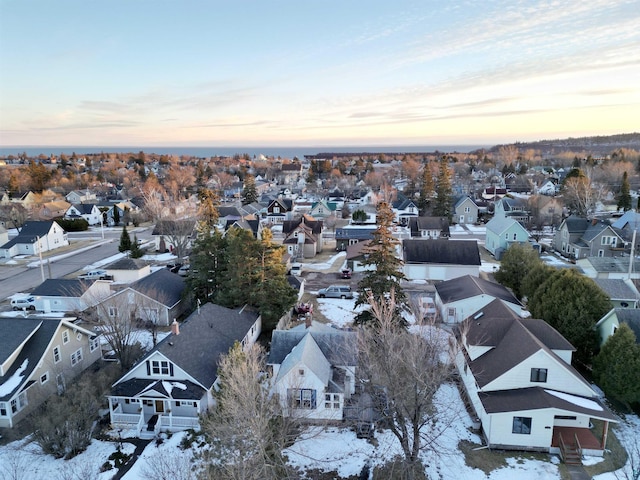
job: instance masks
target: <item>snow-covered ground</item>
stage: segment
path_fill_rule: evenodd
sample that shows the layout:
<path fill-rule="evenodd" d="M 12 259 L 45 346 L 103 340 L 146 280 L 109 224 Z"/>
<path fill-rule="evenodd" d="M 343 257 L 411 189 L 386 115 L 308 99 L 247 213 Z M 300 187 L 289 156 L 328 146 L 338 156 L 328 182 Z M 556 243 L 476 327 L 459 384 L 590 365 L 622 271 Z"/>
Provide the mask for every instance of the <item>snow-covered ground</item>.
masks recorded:
<path fill-rule="evenodd" d="M 507 466 L 499 468 L 486 475 L 483 471 L 469 467 L 465 462 L 465 455 L 457 448 L 461 439 L 480 444 L 480 438 L 470 430 L 471 422 L 457 389 L 447 383 L 438 391 L 436 401 L 438 411 L 436 423 L 426 428 L 443 430 L 443 434 L 438 438 L 438 452 L 424 452 L 423 459 L 429 478 L 472 480 L 510 480 L 514 478 L 521 480 L 551 480 L 560 479 L 557 457 L 549 457 L 549 462 L 522 458 L 515 454 L 507 462 Z M 389 431 L 376 431 L 375 444 L 356 437 L 355 433 L 349 429 L 336 427 L 309 427 L 299 439 L 286 452 L 291 464 L 301 469 L 316 469 L 336 472 L 340 476 L 358 475 L 367 461 L 372 466 L 381 465 L 400 453 L 399 443 Z M 62 460 L 43 454 L 38 446 L 25 440 L 0 447 L 0 478 L 43 480 L 54 478 L 72 478 L 61 473 L 78 473 L 74 478 L 90 478 L 100 480 L 108 480 L 114 475 L 115 469 L 100 474 L 100 468 L 112 453 L 116 451 L 117 441 L 107 442 L 94 440 L 87 451 L 69 461 Z M 145 473 L 162 458 L 179 462 L 192 457 L 193 451 L 176 448 L 185 434 L 177 433 L 158 446 L 154 441 L 148 445 L 131 470 L 124 476 L 124 480 L 136 480 L 145 478 Z M 355 315 L 354 300 L 330 299 L 318 299 L 319 307 L 324 316 L 337 326 L 345 326 L 351 323 Z M 630 445 L 640 441 L 640 418 L 630 414 L 614 431 L 623 444 Z M 594 480 L 617 480 L 614 472 L 597 476 Z M 131 453 L 134 447 L 126 441 L 126 432 L 121 432 L 124 439 L 123 452 Z M 333 257 L 326 265 L 340 260 L 343 253 Z M 15 468 L 19 476 L 10 476 L 10 470 Z M 586 459 L 585 463 L 596 463 L 600 459 Z M 484 268 L 493 268 L 489 264 Z"/>

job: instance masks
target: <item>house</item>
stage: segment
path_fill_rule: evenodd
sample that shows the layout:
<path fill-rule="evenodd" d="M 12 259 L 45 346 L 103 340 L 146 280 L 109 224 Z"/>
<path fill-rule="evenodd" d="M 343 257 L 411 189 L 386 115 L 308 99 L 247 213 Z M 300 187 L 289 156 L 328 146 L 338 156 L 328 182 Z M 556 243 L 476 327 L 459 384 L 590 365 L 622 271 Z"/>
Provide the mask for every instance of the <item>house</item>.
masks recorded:
<path fill-rule="evenodd" d="M 347 246 L 346 253 L 346 262 L 347 268 L 351 269 L 352 272 L 362 272 L 375 270 L 376 266 L 372 264 L 368 265 L 365 264 L 366 257 L 365 256 L 365 249 L 370 242 L 370 240 L 364 240 Z"/>
<path fill-rule="evenodd" d="M 273 224 L 280 224 L 289 219 L 289 215 L 292 210 L 293 206 L 293 200 L 284 198 L 276 198 L 269 203 L 267 207 L 267 214 L 266 216 L 269 222 Z"/>
<path fill-rule="evenodd" d="M 614 257 L 624 252 L 625 241 L 620 235 L 609 223 L 595 219 L 589 222 L 587 219 L 570 216 L 561 223 L 556 232 L 553 243 L 554 249 L 566 257 L 577 259 L 594 256 L 601 257 Z"/>
<path fill-rule="evenodd" d="M 158 326 L 169 326 L 173 319 L 180 317 L 185 307 L 182 301 L 182 294 L 185 288 L 185 283 L 183 277 L 171 272 L 167 268 L 162 268 L 141 279 L 134 282 L 127 287 L 113 294 L 101 302 L 101 309 L 106 315 L 123 318 L 131 318 L 143 323 L 150 322 Z"/>
<path fill-rule="evenodd" d="M 297 162 L 291 163 L 282 163 L 280 171 L 278 174 L 278 180 L 279 184 L 290 184 L 296 181 L 302 174 L 302 167 L 301 163 Z"/>
<path fill-rule="evenodd" d="M 67 383 L 101 358 L 100 342 L 97 334 L 79 325 L 72 323 L 70 318 L 47 319 L 43 318 L 13 318 L 1 317 L 0 322 L 0 408 L 0 427 L 11 428 L 41 404 L 50 395 L 63 392 Z"/>
<path fill-rule="evenodd" d="M 411 233 L 411 237 L 416 237 L 426 239 L 434 239 L 450 237 L 449 219 L 446 217 L 433 217 L 420 216 L 409 218 L 408 225 Z"/>
<path fill-rule="evenodd" d="M 516 220 L 511 218 L 495 216 L 486 225 L 486 234 L 485 247 L 497 260 L 501 259 L 503 253 L 514 243 L 527 243 L 529 238 L 529 232 Z"/>
<path fill-rule="evenodd" d="M 32 290 L 31 295 L 35 297 L 35 302 L 36 310 L 42 311 L 46 313 L 53 312 L 81 312 L 90 307 L 94 307 L 111 294 L 110 281 L 102 280 L 68 279 L 48 279 Z"/>
<path fill-rule="evenodd" d="M 17 236 L 0 246 L 0 252 L 5 258 L 9 258 L 19 255 L 34 255 L 69 245 L 67 234 L 55 221 L 50 220 L 48 221 L 30 221 L 26 222 L 20 231 Z"/>
<path fill-rule="evenodd" d="M 567 463 L 575 461 L 579 463 L 582 455 L 602 455 L 605 448 L 608 426 L 618 421 L 602 402 L 592 387 L 571 365 L 573 346 L 553 328 L 542 320 L 520 317 L 497 299 L 479 309 L 472 311 L 459 330 L 458 336 L 461 349 L 455 361 L 469 401 L 479 420 L 486 445 L 490 448 L 542 451 L 560 455 Z M 595 438 L 589 427 L 593 420 L 604 421 L 604 432 L 602 438 Z"/>
<path fill-rule="evenodd" d="M 612 227 L 626 242 L 631 243 L 633 239 L 633 233 L 636 232 L 636 234 L 640 232 L 640 213 L 638 213 L 633 210 L 629 210 L 611 224 Z M 640 241 L 640 237 L 636 236 L 636 248 Z"/>
<path fill-rule="evenodd" d="M 63 200 L 56 200 L 44 203 L 37 211 L 35 214 L 40 220 L 50 220 L 59 217 L 63 217 L 68 210 L 71 206 L 71 204 Z"/>
<path fill-rule="evenodd" d="M 285 245 L 289 254 L 293 257 L 300 258 L 312 258 L 323 250 L 323 237 L 322 239 L 323 224 L 323 220 L 317 220 L 308 215 L 304 215 L 297 220 L 284 220 L 282 229 L 284 236 L 283 245 Z"/>
<path fill-rule="evenodd" d="M 529 202 L 530 220 L 531 224 L 537 227 L 545 226 L 553 226 L 555 227 L 559 225 L 565 210 L 564 204 L 562 202 L 561 197 L 553 197 L 542 195 L 534 195 L 529 197 L 528 204 Z"/>
<path fill-rule="evenodd" d="M 626 323 L 634 333 L 636 337 L 636 343 L 640 344 L 640 309 L 636 308 L 624 308 L 616 307 L 608 312 L 597 322 L 595 327 L 599 335 L 600 343 L 600 347 L 602 347 L 609 337 L 614 334 L 619 327 L 621 323 Z"/>
<path fill-rule="evenodd" d="M 407 225 L 410 218 L 417 217 L 419 213 L 418 209 L 415 203 L 402 194 L 398 193 L 396 200 L 392 202 L 392 209 L 394 213 L 395 217 L 395 221 L 399 224 L 403 225 Z"/>
<path fill-rule="evenodd" d="M 325 219 L 331 216 L 336 216 L 338 208 L 338 202 L 331 202 L 320 200 L 312 204 L 308 214 L 313 217 L 319 219 Z"/>
<path fill-rule="evenodd" d="M 617 279 L 625 279 L 629 278 L 633 280 L 640 280 L 640 260 L 636 258 L 619 256 L 621 257 L 589 257 L 577 259 L 576 264 L 588 278 Z"/>
<path fill-rule="evenodd" d="M 267 363 L 272 370 L 272 390 L 281 402 L 285 415 L 312 420 L 342 420 L 345 403 L 355 392 L 355 377 L 357 362 L 357 333 L 350 331 L 340 330 L 333 327 L 317 323 L 299 325 L 289 330 L 274 330 L 272 334 L 271 347 Z"/>
<path fill-rule="evenodd" d="M 638 308 L 640 294 L 633 282 L 629 279 L 614 279 L 594 278 L 593 280 L 598 286 L 610 299 L 611 303 L 614 308 Z"/>
<path fill-rule="evenodd" d="M 83 203 L 81 204 L 73 204 L 65 213 L 64 218 L 68 220 L 85 219 L 90 226 L 102 224 L 103 220 L 102 214 L 97 205 L 95 204 Z"/>
<path fill-rule="evenodd" d="M 139 207 L 130 201 L 126 200 L 110 205 L 103 205 L 101 209 L 105 210 L 104 215 L 107 224 L 111 227 L 122 224 L 128 224 L 129 220 L 129 216 L 133 213 L 136 213 L 140 211 Z"/>
<path fill-rule="evenodd" d="M 418 280 L 441 281 L 447 280 L 468 275 L 478 277 L 481 263 L 477 240 L 462 240 L 458 241 L 443 239 L 432 240 L 422 239 L 406 239 L 402 241 L 403 259 L 403 272 L 408 280 Z"/>
<path fill-rule="evenodd" d="M 196 220 L 187 219 L 185 220 L 162 220 L 157 222 L 152 232 L 154 239 L 155 247 L 156 251 L 163 252 L 168 251 L 175 254 L 180 257 L 186 254 L 192 245 L 191 243 L 196 233 Z"/>
<path fill-rule="evenodd" d="M 435 284 L 435 303 L 439 314 L 445 323 L 460 323 L 472 313 L 478 311 L 496 299 L 504 303 L 507 307 L 518 315 L 523 316 L 525 311 L 523 306 L 507 288 L 499 284 L 471 275 L 467 275 Z"/>
<path fill-rule="evenodd" d="M 558 192 L 558 186 L 553 180 L 549 179 L 544 182 L 541 186 L 537 188 L 537 193 L 542 195 L 551 196 L 555 196 Z"/>
<path fill-rule="evenodd" d="M 141 279 L 151 274 L 151 268 L 149 264 L 143 260 L 130 258 L 131 257 L 124 257 L 104 266 L 104 269 L 108 276 L 112 277 L 113 282 L 122 283 L 130 283 Z"/>
<path fill-rule="evenodd" d="M 66 195 L 65 198 L 66 201 L 72 204 L 89 203 L 97 201 L 97 197 L 95 193 L 91 192 L 88 190 L 81 191 L 73 190 Z"/>
<path fill-rule="evenodd" d="M 38 197 L 35 193 L 31 191 L 27 191 L 20 195 L 11 199 L 12 202 L 22 205 L 25 209 L 30 210 L 38 203 Z"/>
<path fill-rule="evenodd" d="M 5 227 L 0 225 L 0 245 L 5 244 L 9 241 L 8 232 L 8 231 Z"/>
<path fill-rule="evenodd" d="M 154 437 L 161 431 L 178 431 L 199 427 L 199 416 L 213 406 L 214 401 L 212 393 L 217 381 L 217 365 L 221 356 L 227 354 L 235 342 L 240 342 L 246 349 L 255 342 L 261 332 L 261 316 L 247 308 L 231 309 L 208 303 L 199 307 L 180 325 L 176 320 L 171 325 L 171 333 L 160 342 L 112 386 L 108 399 L 111 423 L 115 428 L 133 429 L 142 437 Z"/>
<path fill-rule="evenodd" d="M 233 221 L 240 220 L 251 214 L 244 207 L 234 206 L 230 206 L 222 205 L 218 207 L 218 228 L 223 229 L 228 225 L 229 221 Z"/>
<path fill-rule="evenodd" d="M 457 223 L 462 225 L 467 224 L 474 224 L 478 222 L 479 206 L 468 196 L 463 196 L 457 200 L 454 205 L 454 218 Z"/>
<path fill-rule="evenodd" d="M 263 224 L 256 218 L 252 215 L 243 218 L 235 220 L 227 220 L 223 230 L 226 232 L 231 228 L 238 228 L 249 231 L 255 237 L 253 238 L 261 239 L 263 230 Z"/>
<path fill-rule="evenodd" d="M 529 222 L 529 208 L 527 200 L 520 198 L 514 198 L 506 196 L 495 202 L 494 211 L 494 217 L 501 217 L 513 219 L 525 225 Z"/>
<path fill-rule="evenodd" d="M 373 237 L 373 233 L 378 228 L 374 225 L 348 225 L 342 228 L 336 228 L 335 232 L 336 248 L 337 251 L 346 251 L 348 246 L 367 240 L 371 240 Z"/>
<path fill-rule="evenodd" d="M 481 195 L 483 199 L 491 201 L 496 201 L 504 197 L 508 193 L 506 188 L 503 188 L 492 186 L 484 189 Z"/>

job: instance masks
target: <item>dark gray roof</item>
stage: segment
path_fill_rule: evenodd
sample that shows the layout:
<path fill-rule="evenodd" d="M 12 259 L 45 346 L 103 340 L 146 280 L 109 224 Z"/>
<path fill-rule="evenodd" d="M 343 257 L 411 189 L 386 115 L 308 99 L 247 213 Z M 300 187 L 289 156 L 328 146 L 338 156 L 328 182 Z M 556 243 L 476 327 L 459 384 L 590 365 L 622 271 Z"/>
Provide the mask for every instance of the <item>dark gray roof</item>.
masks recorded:
<path fill-rule="evenodd" d="M 79 214 L 91 214 L 93 210 L 93 207 L 97 205 L 93 204 L 86 203 L 88 204 L 81 203 L 83 204 L 74 204 L 73 207 L 81 213 Z"/>
<path fill-rule="evenodd" d="M 465 195 L 466 196 L 461 196 L 454 204 L 454 209 L 455 209 L 466 201 L 469 200 L 469 201 L 477 206 L 476 202 L 470 197 Z"/>
<path fill-rule="evenodd" d="M 207 388 L 211 388 L 217 377 L 217 366 L 220 356 L 227 353 L 236 341 L 241 341 L 249 331 L 260 315 L 246 308 L 232 309 L 213 304 L 207 303 L 192 313 L 180 326 L 180 335 L 170 334 L 145 356 L 142 361 L 157 350 Z"/>
<path fill-rule="evenodd" d="M 487 413 L 494 413 L 554 408 L 585 415 L 595 418 L 617 422 L 619 420 L 596 398 L 589 398 L 557 392 L 561 397 L 555 395 L 541 387 L 531 387 L 527 388 L 487 392 L 480 392 L 479 397 Z M 595 405 L 593 409 L 585 407 L 591 403 Z"/>
<path fill-rule="evenodd" d="M 405 263 L 430 263 L 475 266 L 481 266 L 480 255 L 477 240 L 465 240 L 455 241 L 444 239 L 405 239 L 402 244 L 403 246 L 403 258 Z"/>
<path fill-rule="evenodd" d="M 162 235 L 183 234 L 187 236 L 191 234 L 194 230 L 196 225 L 196 220 L 162 220 L 157 222 L 152 232 L 152 235 Z"/>
<path fill-rule="evenodd" d="M 412 236 L 419 236 L 421 230 L 439 230 L 443 236 L 449 236 L 450 232 L 449 219 L 446 217 L 432 217 L 423 216 L 419 217 L 413 217 L 409 219 L 409 226 Z"/>
<path fill-rule="evenodd" d="M 39 296 L 80 297 L 87 291 L 96 280 L 82 279 L 47 279 L 32 291 L 30 295 Z"/>
<path fill-rule="evenodd" d="M 582 235 L 582 240 L 589 242 L 591 241 L 605 230 L 609 229 L 612 233 L 617 235 L 617 233 L 611 228 L 609 224 L 603 221 L 599 221 L 590 223 L 585 231 Z"/>
<path fill-rule="evenodd" d="M 306 334 L 311 334 L 323 354 L 332 365 L 357 365 L 357 356 L 356 333 L 348 331 L 338 330 L 328 332 L 326 331 L 315 331 L 312 329 L 294 329 L 290 330 L 273 330 L 271 344 L 268 360 L 268 364 L 281 364 L 285 358 L 293 349 L 303 339 Z"/>
<path fill-rule="evenodd" d="M 219 206 L 218 209 L 219 218 L 223 218 L 230 217 L 234 219 L 238 219 L 250 213 L 244 208 L 236 206 Z"/>
<path fill-rule="evenodd" d="M 615 308 L 615 313 L 617 318 L 619 322 L 627 324 L 635 334 L 637 343 L 640 343 L 640 309 L 626 308 Z"/>
<path fill-rule="evenodd" d="M 617 300 L 622 300 L 626 299 L 637 300 L 637 293 L 626 283 L 624 279 L 609 279 L 593 278 L 594 281 L 602 291 L 612 299 Z"/>
<path fill-rule="evenodd" d="M 33 244 L 37 242 L 38 237 L 43 237 L 47 235 L 55 222 L 50 220 L 51 221 L 29 221 L 24 224 L 18 235 L 1 246 L 0 248 L 7 249 L 16 244 Z"/>
<path fill-rule="evenodd" d="M 134 282 L 130 285 L 130 288 L 147 296 L 159 302 L 168 307 L 171 307 L 180 301 L 185 287 L 185 282 L 182 276 L 173 273 L 166 268 L 162 268 L 141 279 Z"/>
<path fill-rule="evenodd" d="M 612 272 L 627 273 L 629 269 L 630 257 L 588 257 L 585 259 L 580 259 L 580 261 L 588 261 L 597 272 Z M 640 271 L 640 260 L 634 258 L 632 270 L 636 272 Z"/>
<path fill-rule="evenodd" d="M 582 233 L 586 230 L 590 223 L 588 219 L 580 217 L 570 216 L 565 219 L 565 223 L 567 230 L 571 233 Z"/>
<path fill-rule="evenodd" d="M 15 352 L 16 343 L 26 341 L 21 351 L 4 376 L 0 377 L 0 384 L 10 379 L 27 359 L 26 367 L 21 373 L 22 379 L 11 391 L 0 397 L 0 401 L 6 401 L 12 397 L 16 391 L 20 390 L 28 380 L 34 369 L 38 366 L 62 319 L 39 319 L 35 320 L 22 318 L 0 318 L 0 345 L 1 357 L 7 357 Z M 3 348 L 12 346 L 11 351 L 7 354 Z M 21 325 L 26 322 L 26 326 Z"/>
<path fill-rule="evenodd" d="M 486 346 L 496 346 L 502 339 L 514 320 L 520 317 L 502 301 L 495 299 L 480 310 L 472 314 L 465 320 L 465 324 L 467 341 L 469 345 Z"/>
<path fill-rule="evenodd" d="M 170 392 L 165 388 L 165 384 L 177 383 L 169 380 L 140 379 L 134 378 L 118 384 L 113 387 L 110 394 L 114 396 L 131 397 L 140 396 L 143 392 L 152 390 L 158 393 L 161 397 L 179 400 L 200 400 L 206 391 L 201 387 L 188 380 L 180 380 L 179 383 L 187 388 L 173 387 Z"/>
<path fill-rule="evenodd" d="M 372 226 L 370 227 L 352 227 L 336 228 L 335 235 L 335 239 L 361 239 L 359 240 L 372 239 L 373 237 L 373 233 L 378 227 Z"/>
<path fill-rule="evenodd" d="M 133 271 L 140 270 L 148 264 L 144 261 L 139 259 L 135 259 L 128 257 L 124 257 L 109 264 L 104 267 L 105 270 L 129 270 Z"/>
<path fill-rule="evenodd" d="M 447 303 L 484 294 L 503 300 L 516 305 L 521 306 L 521 304 L 513 294 L 505 287 L 497 283 L 492 282 L 476 277 L 469 275 L 460 277 L 435 284 L 436 291 L 443 302 Z"/>

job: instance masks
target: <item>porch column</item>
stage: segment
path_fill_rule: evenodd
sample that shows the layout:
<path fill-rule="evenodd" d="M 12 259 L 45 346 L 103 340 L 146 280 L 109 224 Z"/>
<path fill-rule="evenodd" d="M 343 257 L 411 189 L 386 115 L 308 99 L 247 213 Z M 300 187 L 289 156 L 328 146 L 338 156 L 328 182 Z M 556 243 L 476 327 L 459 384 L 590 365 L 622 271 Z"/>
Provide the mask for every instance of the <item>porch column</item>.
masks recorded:
<path fill-rule="evenodd" d="M 608 428 L 609 422 L 607 421 L 604 422 L 603 430 L 602 441 L 601 446 L 603 450 L 606 448 L 606 444 L 608 433 Z"/>

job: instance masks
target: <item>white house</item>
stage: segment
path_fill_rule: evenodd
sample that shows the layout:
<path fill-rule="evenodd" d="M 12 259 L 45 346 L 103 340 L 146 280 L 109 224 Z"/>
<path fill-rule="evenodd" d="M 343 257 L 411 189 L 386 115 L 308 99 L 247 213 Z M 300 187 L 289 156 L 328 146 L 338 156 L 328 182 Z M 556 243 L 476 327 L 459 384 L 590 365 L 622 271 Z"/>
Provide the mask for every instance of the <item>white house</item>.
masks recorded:
<path fill-rule="evenodd" d="M 355 371 L 357 363 L 357 345 L 355 332 L 339 330 L 327 325 L 313 323 L 313 325 L 301 325 L 289 330 L 273 330 L 268 363 L 273 370 L 272 385 L 273 392 L 278 395 L 286 415 L 312 420 L 342 420 L 344 404 L 355 392 Z"/>
<path fill-rule="evenodd" d="M 606 437 L 609 423 L 618 421 L 601 401 L 592 387 L 571 365 L 573 346 L 554 329 L 542 320 L 520 317 L 497 299 L 469 315 L 459 330 L 460 352 L 456 358 L 457 367 L 469 400 L 481 424 L 482 433 L 489 448 L 531 450 L 559 453 L 566 463 L 579 463 L 582 455 L 602 455 L 606 445 Z M 602 438 L 596 438 L 590 430 L 591 420 L 604 421 L 604 433 Z"/>
<path fill-rule="evenodd" d="M 117 428 L 134 429 L 140 437 L 154 438 L 160 431 L 178 431 L 199 427 L 199 416 L 213 405 L 212 391 L 217 380 L 217 363 L 221 355 L 226 354 L 236 341 L 241 343 L 245 348 L 256 342 L 261 330 L 261 316 L 247 308 L 231 309 L 208 303 L 196 309 L 180 326 L 177 321 L 172 323 L 172 332 L 160 342 L 123 376 L 114 384 L 108 397 L 111 423 Z"/>
<path fill-rule="evenodd" d="M 108 275 L 112 277 L 114 282 L 123 283 L 130 283 L 141 279 L 151 274 L 151 269 L 149 264 L 139 259 L 133 259 L 129 257 L 124 257 L 105 266 L 104 269 Z"/>
<path fill-rule="evenodd" d="M 103 222 L 102 214 L 97 205 L 85 203 L 83 204 L 77 204 L 71 205 L 65 213 L 64 218 L 69 220 L 82 219 L 86 220 L 90 226 L 99 225 Z"/>
<path fill-rule="evenodd" d="M 404 266 L 402 271 L 408 280 L 423 280 L 440 281 L 447 280 L 468 275 L 478 277 L 481 263 L 477 240 L 457 240 L 439 239 L 435 240 L 421 239 L 403 239 L 402 244 Z"/>
<path fill-rule="evenodd" d="M 30 221 L 25 223 L 17 236 L 10 240 L 0 247 L 0 252 L 5 258 L 9 258 L 19 255 L 35 255 L 69 245 L 67 234 L 55 221 Z"/>
<path fill-rule="evenodd" d="M 35 302 L 36 310 L 42 311 L 46 313 L 53 312 L 70 312 L 83 311 L 88 308 L 95 306 L 111 294 L 110 281 L 102 280 L 66 279 L 47 279 L 32 291 L 31 295 L 35 297 Z"/>
<path fill-rule="evenodd" d="M 459 323 L 472 313 L 477 311 L 497 299 L 504 303 L 507 307 L 520 316 L 524 315 L 524 308 L 514 295 L 505 287 L 497 283 L 491 282 L 475 276 L 467 275 L 435 284 L 436 293 L 435 298 L 436 307 L 443 321 L 447 323 Z"/>

